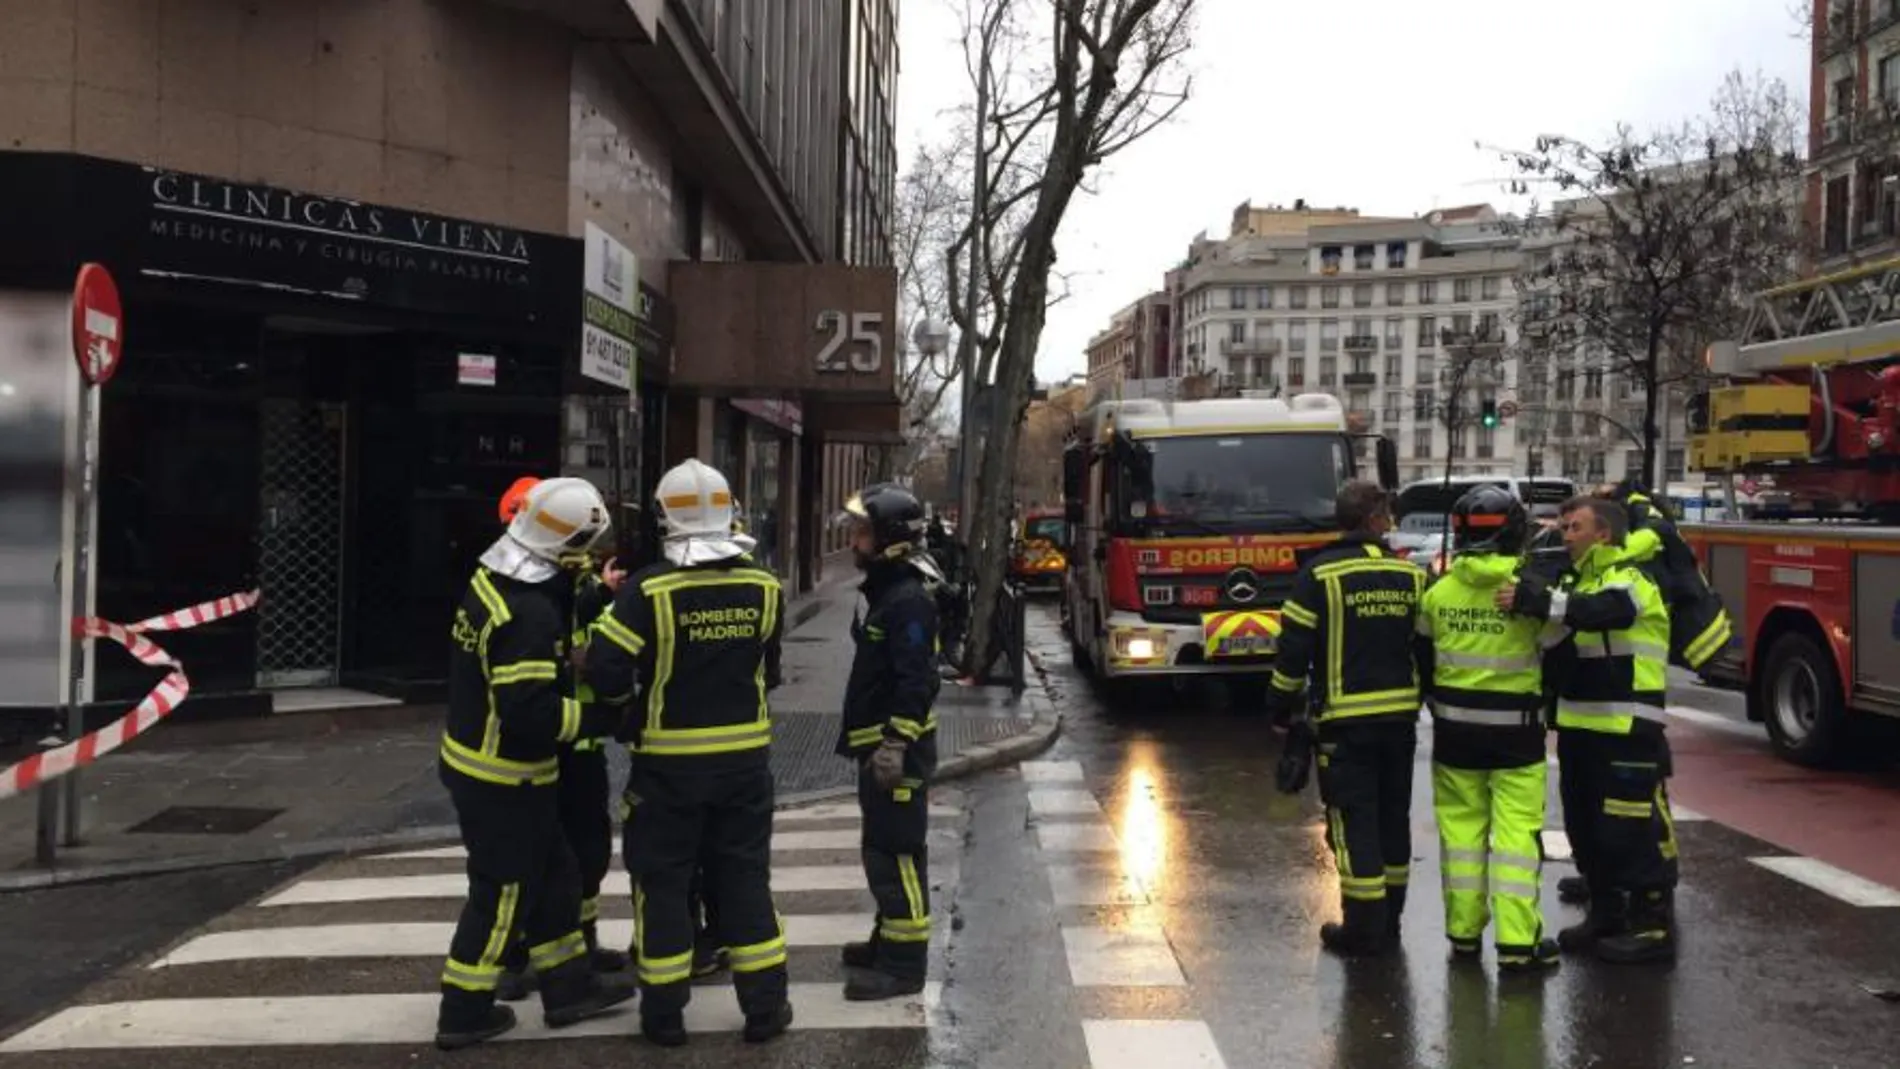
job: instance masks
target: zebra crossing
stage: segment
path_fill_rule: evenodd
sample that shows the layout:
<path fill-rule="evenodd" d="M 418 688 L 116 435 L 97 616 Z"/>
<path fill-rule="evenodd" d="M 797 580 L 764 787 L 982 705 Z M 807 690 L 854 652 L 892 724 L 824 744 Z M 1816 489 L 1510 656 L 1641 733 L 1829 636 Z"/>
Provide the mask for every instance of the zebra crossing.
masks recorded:
<path fill-rule="evenodd" d="M 335 862 L 209 924 L 151 960 L 121 972 L 82 995 L 80 1000 L 0 1042 L 0 1066 L 49 1053 L 258 1049 L 249 1064 L 271 1064 L 269 1050 L 282 1048 L 281 1063 L 314 1066 L 323 1061 L 313 1049 L 428 1045 L 434 1034 L 439 971 L 467 885 L 460 846 L 388 852 Z M 859 818 L 854 803 L 821 804 L 780 811 L 775 817 L 773 889 L 788 940 L 796 1032 L 929 1029 L 938 999 L 964 810 L 962 795 L 939 788 L 931 799 L 932 903 L 937 915 L 929 984 L 920 996 L 880 1003 L 845 1002 L 837 948 L 868 933 L 874 909 L 858 860 Z M 501 1042 L 553 1042 L 629 1036 L 637 1026 L 632 1013 L 621 1013 L 552 1032 L 531 1009 Z M 744 1024 L 725 977 L 696 986 L 686 1025 L 695 1034 L 738 1032 Z M 627 875 L 620 869 L 602 890 L 600 932 L 604 945 L 628 946 L 633 932 Z"/>

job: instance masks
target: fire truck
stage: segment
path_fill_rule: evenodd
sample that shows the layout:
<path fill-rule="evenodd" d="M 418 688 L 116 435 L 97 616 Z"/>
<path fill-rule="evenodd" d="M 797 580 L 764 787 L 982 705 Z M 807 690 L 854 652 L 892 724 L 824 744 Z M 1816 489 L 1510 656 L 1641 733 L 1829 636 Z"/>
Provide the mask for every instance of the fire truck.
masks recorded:
<path fill-rule="evenodd" d="M 1764 722 L 1776 752 L 1797 764 L 1826 765 L 1856 745 L 1880 717 L 1900 717 L 1900 259 L 1776 288 L 1754 299 L 1741 339 L 1709 347 L 1707 365 L 1724 383 L 1690 402 L 1691 467 L 1747 489 L 1772 483 L 1776 503 L 1772 520 L 1760 513 L 1750 521 L 1682 525 L 1681 529 L 1738 627 L 1730 646 L 1704 669 L 1704 677 L 1745 688 L 1749 719 Z"/>
<path fill-rule="evenodd" d="M 1100 402 L 1083 413 L 1064 455 L 1065 518 L 1071 531 L 1061 614 L 1079 666 L 1101 682 L 1116 684 L 1208 674 L 1267 673 L 1276 647 L 1280 611 L 1305 552 L 1339 538 L 1333 501 L 1342 482 L 1360 476 L 1355 438 L 1373 438 L 1379 480 L 1389 489 L 1397 484 L 1397 450 L 1387 438 L 1349 433 L 1346 412 L 1334 396 L 1304 393 L 1287 400 L 1260 396 L 1184 401 L 1137 399 Z"/>

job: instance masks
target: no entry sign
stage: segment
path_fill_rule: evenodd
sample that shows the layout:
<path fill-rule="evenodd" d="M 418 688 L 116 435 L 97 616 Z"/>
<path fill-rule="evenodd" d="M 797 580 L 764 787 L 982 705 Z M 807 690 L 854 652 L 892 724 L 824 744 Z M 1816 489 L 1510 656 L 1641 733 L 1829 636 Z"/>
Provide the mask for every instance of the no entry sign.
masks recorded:
<path fill-rule="evenodd" d="M 113 377 L 122 358 L 124 319 L 120 297 L 115 283 L 107 269 L 97 263 L 87 263 L 79 270 L 74 291 L 72 331 L 74 354 L 83 378 L 90 385 L 102 385 Z"/>

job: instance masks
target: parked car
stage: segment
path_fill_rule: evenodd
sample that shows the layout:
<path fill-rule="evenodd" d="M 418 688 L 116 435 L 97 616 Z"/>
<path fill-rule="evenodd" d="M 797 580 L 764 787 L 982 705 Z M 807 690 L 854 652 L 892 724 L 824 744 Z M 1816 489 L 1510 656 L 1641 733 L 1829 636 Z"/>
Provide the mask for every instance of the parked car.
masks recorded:
<path fill-rule="evenodd" d="M 1020 524 L 1020 535 L 1012 547 L 1010 569 L 1012 577 L 1026 589 L 1060 590 L 1067 567 L 1068 532 L 1065 516 L 1060 510 L 1035 510 L 1026 514 Z"/>

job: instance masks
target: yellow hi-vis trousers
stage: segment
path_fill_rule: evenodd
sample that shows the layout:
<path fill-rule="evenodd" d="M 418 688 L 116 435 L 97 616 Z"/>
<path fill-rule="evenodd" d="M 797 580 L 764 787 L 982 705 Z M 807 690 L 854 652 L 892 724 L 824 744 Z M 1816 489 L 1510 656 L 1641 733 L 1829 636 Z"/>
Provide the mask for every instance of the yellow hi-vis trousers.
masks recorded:
<path fill-rule="evenodd" d="M 1495 940 L 1501 962 L 1528 957 L 1543 936 L 1539 896 L 1541 872 L 1541 832 L 1545 815 L 1547 768 L 1541 759 L 1536 764 L 1504 769 L 1464 769 L 1433 762 L 1434 809 L 1439 833 L 1447 935 L 1455 944 L 1475 948 L 1491 918 L 1496 920 Z"/>

